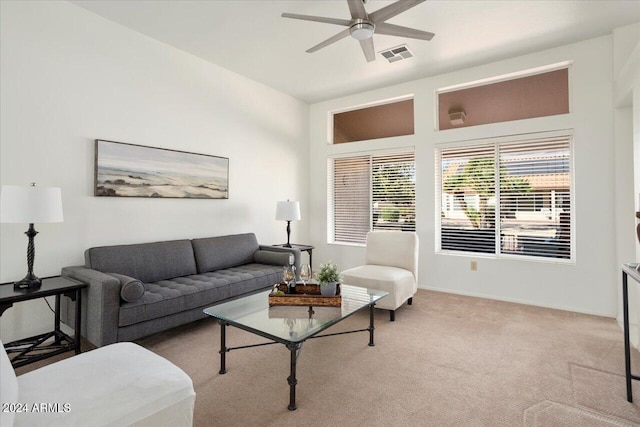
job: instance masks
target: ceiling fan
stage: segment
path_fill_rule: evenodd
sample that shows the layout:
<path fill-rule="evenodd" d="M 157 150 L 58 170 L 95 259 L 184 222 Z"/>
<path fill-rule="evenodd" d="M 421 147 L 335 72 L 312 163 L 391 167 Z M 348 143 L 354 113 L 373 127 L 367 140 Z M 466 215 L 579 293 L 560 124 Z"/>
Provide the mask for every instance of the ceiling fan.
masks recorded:
<path fill-rule="evenodd" d="M 281 17 L 326 23 L 349 27 L 324 41 L 310 48 L 305 52 L 312 53 L 350 35 L 359 41 L 367 62 L 375 61 L 375 51 L 372 37 L 374 33 L 379 34 L 425 40 L 431 40 L 435 34 L 428 32 L 386 23 L 385 21 L 425 1 L 426 0 L 401 0 L 368 14 L 365 9 L 364 4 L 365 0 L 346 0 L 351 14 L 351 20 L 305 15 L 286 13 L 282 13 Z"/>

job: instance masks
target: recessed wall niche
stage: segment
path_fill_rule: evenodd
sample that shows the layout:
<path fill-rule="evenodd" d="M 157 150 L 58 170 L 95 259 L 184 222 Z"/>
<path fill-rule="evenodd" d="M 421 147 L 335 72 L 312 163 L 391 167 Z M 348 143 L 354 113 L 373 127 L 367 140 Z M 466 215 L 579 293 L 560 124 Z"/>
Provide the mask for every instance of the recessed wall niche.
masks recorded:
<path fill-rule="evenodd" d="M 442 130 L 539 117 L 563 114 L 569 113 L 569 68 L 564 68 L 555 70 L 506 80 L 447 91 L 438 92 L 438 129 Z"/>
<path fill-rule="evenodd" d="M 333 144 L 338 144 L 359 141 L 414 134 L 414 107 L 413 98 L 354 109 L 349 111 L 333 113 Z"/>

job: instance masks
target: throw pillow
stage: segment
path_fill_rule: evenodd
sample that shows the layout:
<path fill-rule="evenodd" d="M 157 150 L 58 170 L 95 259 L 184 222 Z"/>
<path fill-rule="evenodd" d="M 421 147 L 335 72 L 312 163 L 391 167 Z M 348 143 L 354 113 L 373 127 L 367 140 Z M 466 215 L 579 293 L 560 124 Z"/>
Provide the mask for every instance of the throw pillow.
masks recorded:
<path fill-rule="evenodd" d="M 121 288 L 120 295 L 123 300 L 127 302 L 135 302 L 142 298 L 144 294 L 145 290 L 143 283 L 139 280 L 131 277 L 115 273 L 108 273 L 115 277 L 119 280 L 121 284 Z"/>

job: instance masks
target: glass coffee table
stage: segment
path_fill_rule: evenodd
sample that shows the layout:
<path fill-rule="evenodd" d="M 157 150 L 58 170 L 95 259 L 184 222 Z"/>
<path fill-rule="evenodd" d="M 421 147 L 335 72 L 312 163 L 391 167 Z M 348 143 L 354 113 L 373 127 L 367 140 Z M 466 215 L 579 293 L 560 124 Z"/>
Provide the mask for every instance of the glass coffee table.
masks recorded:
<path fill-rule="evenodd" d="M 377 301 L 389 294 L 387 292 L 341 284 L 342 307 L 319 307 L 279 306 L 269 307 L 268 299 L 269 291 L 248 296 L 207 308 L 204 313 L 217 319 L 221 325 L 220 374 L 226 374 L 226 354 L 232 350 L 282 343 L 290 350 L 290 375 L 287 380 L 290 387 L 290 395 L 289 410 L 296 410 L 295 388 L 297 383 L 296 374 L 296 362 L 304 342 L 309 339 L 360 332 L 369 332 L 369 346 L 374 346 L 374 307 Z M 369 326 L 362 329 L 317 335 L 357 312 L 369 307 Z M 267 342 L 230 348 L 226 347 L 226 328 L 229 325 L 271 340 Z"/>

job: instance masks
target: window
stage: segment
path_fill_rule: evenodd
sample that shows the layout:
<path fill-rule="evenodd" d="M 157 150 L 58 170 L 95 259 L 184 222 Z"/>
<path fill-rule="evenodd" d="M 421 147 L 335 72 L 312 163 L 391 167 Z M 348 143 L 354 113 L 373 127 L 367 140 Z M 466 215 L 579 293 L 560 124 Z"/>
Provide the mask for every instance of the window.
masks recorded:
<path fill-rule="evenodd" d="M 438 129 L 442 130 L 486 124 L 563 114 L 569 113 L 569 69 L 566 64 L 562 69 L 521 76 L 489 83 L 477 84 L 451 90 L 442 89 L 438 94 Z"/>
<path fill-rule="evenodd" d="M 439 148 L 436 153 L 437 189 L 437 204 L 440 208 L 439 223 L 439 250 L 444 251 L 458 251 L 501 255 L 572 259 L 571 235 L 572 231 L 572 182 L 571 135 L 562 134 L 539 138 L 531 136 L 522 139 L 506 138 L 493 142 L 476 143 Z"/>
<path fill-rule="evenodd" d="M 366 234 L 371 230 L 392 230 L 415 231 L 415 156 L 413 151 L 374 154 L 361 154 L 329 158 L 328 163 L 328 243 L 341 243 L 364 244 L 366 240 Z"/>
<path fill-rule="evenodd" d="M 333 143 L 337 144 L 391 137 L 410 135 L 414 135 L 414 105 L 413 98 L 341 112 L 333 114 Z"/>

